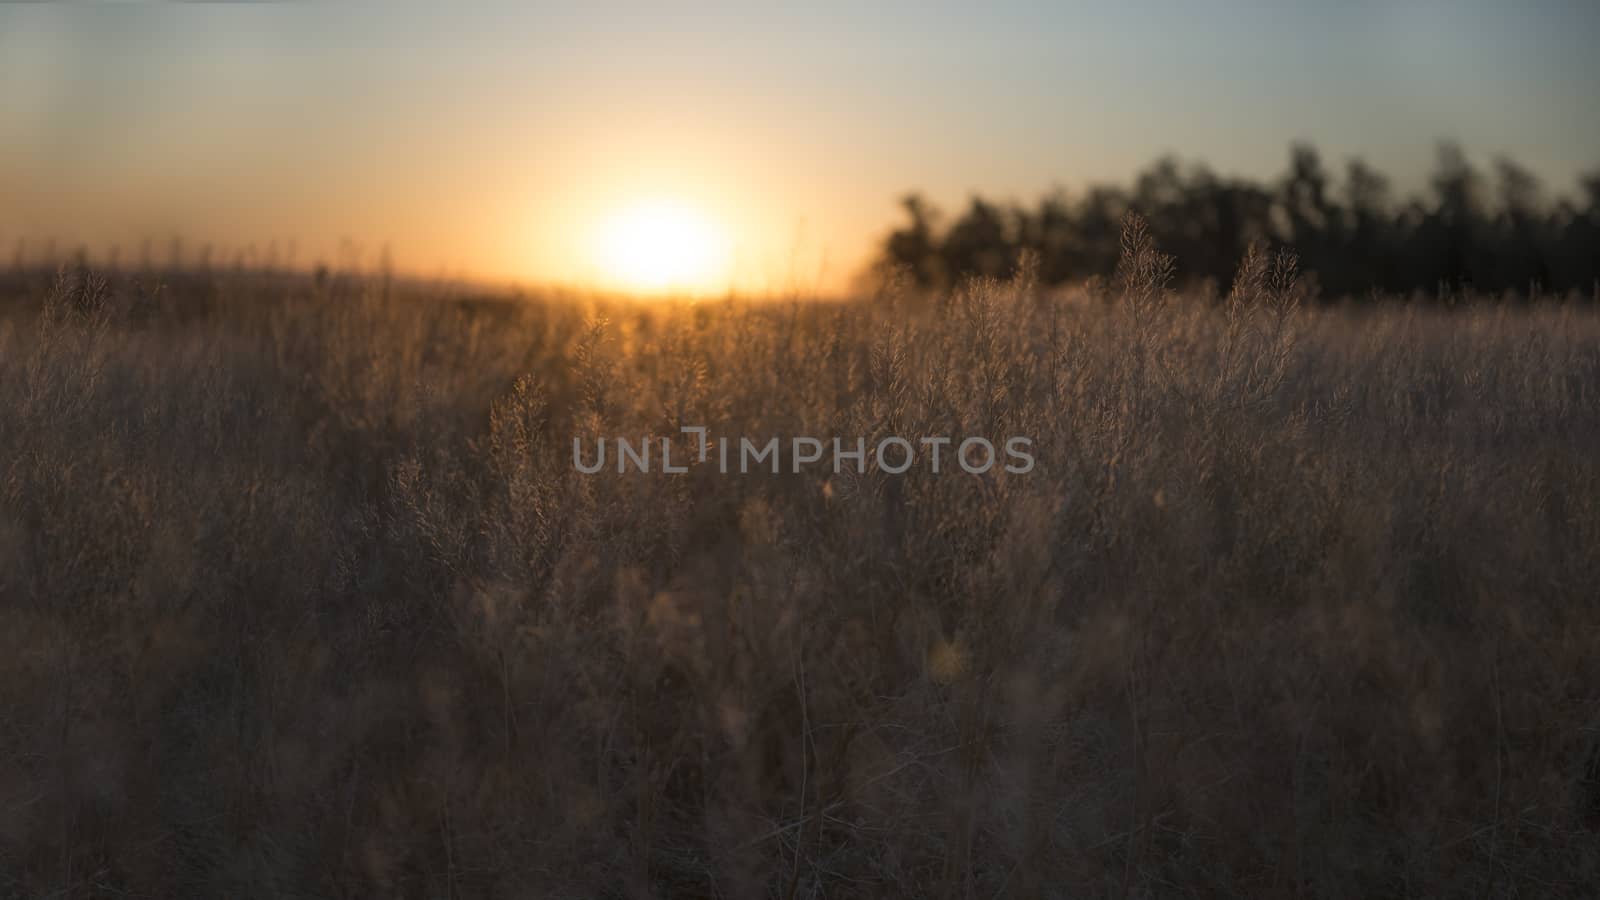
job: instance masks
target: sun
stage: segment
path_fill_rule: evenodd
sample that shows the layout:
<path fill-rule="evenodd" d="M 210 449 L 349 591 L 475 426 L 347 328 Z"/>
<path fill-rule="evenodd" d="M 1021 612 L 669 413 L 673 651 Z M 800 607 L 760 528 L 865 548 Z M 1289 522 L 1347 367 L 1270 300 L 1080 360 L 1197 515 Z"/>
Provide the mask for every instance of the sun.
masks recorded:
<path fill-rule="evenodd" d="M 612 215 L 599 229 L 596 249 L 597 261 L 605 280 L 617 288 L 643 293 L 714 291 L 727 269 L 727 241 L 724 233 L 696 210 L 674 202 L 656 200 L 637 203 Z"/>

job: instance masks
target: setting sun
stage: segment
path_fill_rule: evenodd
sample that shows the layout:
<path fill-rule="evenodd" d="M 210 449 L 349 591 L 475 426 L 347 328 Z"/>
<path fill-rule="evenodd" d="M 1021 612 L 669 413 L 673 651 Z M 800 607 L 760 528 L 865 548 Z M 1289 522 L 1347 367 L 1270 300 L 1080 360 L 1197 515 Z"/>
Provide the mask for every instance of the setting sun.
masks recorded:
<path fill-rule="evenodd" d="M 727 274 L 727 239 L 723 232 L 695 210 L 671 202 L 653 201 L 634 205 L 613 215 L 600 227 L 596 248 L 597 259 L 605 281 L 618 288 L 643 292 L 715 290 Z"/>

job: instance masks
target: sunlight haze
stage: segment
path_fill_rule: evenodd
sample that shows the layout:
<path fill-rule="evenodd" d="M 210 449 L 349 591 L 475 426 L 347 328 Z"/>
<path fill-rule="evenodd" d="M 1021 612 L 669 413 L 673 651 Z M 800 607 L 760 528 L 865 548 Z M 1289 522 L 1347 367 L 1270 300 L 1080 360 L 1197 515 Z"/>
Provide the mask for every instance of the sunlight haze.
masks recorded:
<path fill-rule="evenodd" d="M 1230 16 L 1212 18 L 1197 4 L 1147 4 L 1117 12 L 1038 7 L 817 6 L 803 12 L 692 6 L 670 13 L 646 4 L 584 9 L 295 3 L 230 5 L 4 5 L 0 19 L 0 241 L 45 240 L 132 255 L 141 241 L 211 243 L 218 254 L 275 252 L 301 266 L 344 253 L 371 259 L 386 244 L 402 268 L 591 287 L 642 279 L 599 270 L 591 236 L 609 218 L 661 196 L 676 198 L 719 235 L 715 270 L 695 273 L 696 288 L 843 290 L 899 216 L 897 196 L 918 189 L 948 211 L 974 192 L 1024 200 L 1096 179 L 1123 179 L 1167 151 L 1229 173 L 1268 177 L 1282 170 L 1289 141 L 1311 139 L 1337 162 L 1355 153 L 1419 186 L 1438 138 L 1458 138 L 1475 156 L 1515 155 L 1559 191 L 1600 156 L 1600 121 L 1586 111 L 1594 79 L 1595 7 L 1547 3 L 1542 17 L 1484 4 L 1231 5 Z"/>

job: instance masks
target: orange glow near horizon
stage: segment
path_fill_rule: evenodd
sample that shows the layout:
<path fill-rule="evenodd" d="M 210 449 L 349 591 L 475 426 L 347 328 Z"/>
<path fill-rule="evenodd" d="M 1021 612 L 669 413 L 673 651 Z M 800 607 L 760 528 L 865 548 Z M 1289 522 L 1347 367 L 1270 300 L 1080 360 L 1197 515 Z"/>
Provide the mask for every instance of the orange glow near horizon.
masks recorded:
<path fill-rule="evenodd" d="M 391 261 L 399 272 L 547 289 L 649 294 L 850 295 L 905 217 L 897 199 L 913 191 L 954 217 L 976 196 L 1025 204 L 1049 191 L 1130 184 L 1150 161 L 1170 152 L 1228 177 L 1277 178 L 1289 140 L 1310 141 L 1332 161 L 1360 157 L 1396 174 L 1395 198 L 1426 190 L 1437 136 L 1528 163 L 1555 193 L 1569 194 L 1600 148 L 1600 117 L 1582 115 L 1594 80 L 1586 41 L 1600 22 L 1585 4 L 1566 3 L 1556 16 L 1513 15 L 1491 3 L 1464 3 L 1445 29 L 1429 9 L 1324 3 L 1268 16 L 1241 3 L 1239 17 L 1172 2 L 1159 14 L 1107 6 L 1093 14 L 1063 5 L 1016 9 L 782 5 L 733 12 L 713 5 L 505 6 L 322 4 L 0 4 L 0 266 L 82 247 L 94 259 L 156 257 L 268 260 L 305 269 Z M 1072 90 L 1125 67 L 1133 54 L 1140 70 L 1100 90 Z"/>
<path fill-rule="evenodd" d="M 725 290 L 729 284 L 730 249 L 726 231 L 693 207 L 670 200 L 654 199 L 635 203 L 609 215 L 597 228 L 591 253 L 605 287 L 643 294 L 681 293 L 700 294 Z"/>

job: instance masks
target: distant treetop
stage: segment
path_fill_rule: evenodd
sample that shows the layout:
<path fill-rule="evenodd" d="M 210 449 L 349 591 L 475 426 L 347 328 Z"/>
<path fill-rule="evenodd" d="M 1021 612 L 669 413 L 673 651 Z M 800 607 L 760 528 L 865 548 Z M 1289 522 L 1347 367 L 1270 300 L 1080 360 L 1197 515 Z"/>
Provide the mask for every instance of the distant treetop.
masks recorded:
<path fill-rule="evenodd" d="M 1075 196 L 1049 193 L 1031 209 L 973 197 L 967 210 L 947 224 L 919 194 L 907 195 L 901 205 L 911 221 L 891 233 L 880 248 L 880 265 L 906 272 L 919 285 L 936 286 L 974 275 L 1007 275 L 1025 250 L 1037 253 L 1040 280 L 1055 285 L 1111 272 L 1119 255 L 1119 221 L 1130 210 L 1143 216 L 1157 244 L 1176 257 L 1180 278 L 1227 283 L 1251 242 L 1262 241 L 1293 247 L 1326 296 L 1468 288 L 1482 292 L 1595 291 L 1600 278 L 1600 169 L 1582 179 L 1580 197 L 1548 199 L 1535 175 L 1512 160 L 1497 159 L 1490 177 L 1473 167 L 1457 144 L 1442 143 L 1426 196 L 1395 202 L 1388 179 L 1357 158 L 1348 163 L 1341 179 L 1331 175 L 1315 147 L 1293 144 L 1287 173 L 1268 183 L 1220 177 L 1202 165 L 1186 166 L 1166 156 L 1138 175 L 1131 188 L 1097 185 Z"/>

